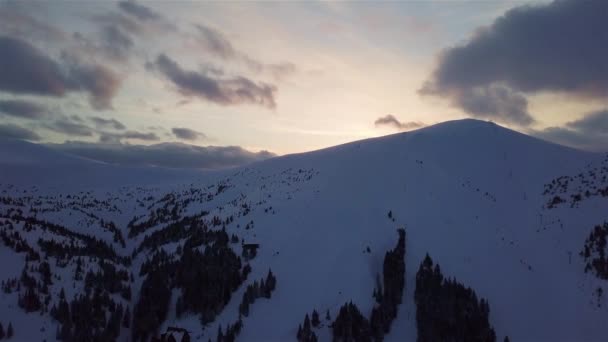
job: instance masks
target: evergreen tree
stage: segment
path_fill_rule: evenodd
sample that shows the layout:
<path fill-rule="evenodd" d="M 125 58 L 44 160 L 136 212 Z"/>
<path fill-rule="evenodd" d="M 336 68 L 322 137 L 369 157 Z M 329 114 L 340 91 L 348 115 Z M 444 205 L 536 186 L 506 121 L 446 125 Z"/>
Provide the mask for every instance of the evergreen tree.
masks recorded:
<path fill-rule="evenodd" d="M 218 328 L 217 341 L 218 342 L 222 342 L 224 338 L 224 336 L 222 330 L 221 323 Z"/>
<path fill-rule="evenodd" d="M 494 330 L 489 323 L 489 303 L 483 298 L 479 300 L 473 290 L 464 286 L 453 279 L 443 279 L 439 265 L 433 265 L 433 261 L 427 254 L 420 267 L 416 277 L 415 301 L 416 305 L 416 319 L 418 334 L 417 342 L 434 341 L 453 341 L 496 342 L 496 336 Z"/>
<path fill-rule="evenodd" d="M 12 328 L 12 324 L 10 321 L 9 324 L 7 328 L 6 337 L 8 339 L 12 338 L 13 334 L 14 336 L 13 326 Z"/>
<path fill-rule="evenodd" d="M 305 315 L 303 330 L 306 331 L 310 331 L 311 327 L 310 319 L 309 318 L 308 314 Z"/>
<path fill-rule="evenodd" d="M 3 339 L 5 335 L 4 329 L 2 325 L 2 323 L 0 323 L 0 339 Z"/>
<path fill-rule="evenodd" d="M 313 310 L 312 316 L 312 320 L 311 322 L 313 327 L 318 327 L 320 323 L 318 312 L 315 310 Z"/>

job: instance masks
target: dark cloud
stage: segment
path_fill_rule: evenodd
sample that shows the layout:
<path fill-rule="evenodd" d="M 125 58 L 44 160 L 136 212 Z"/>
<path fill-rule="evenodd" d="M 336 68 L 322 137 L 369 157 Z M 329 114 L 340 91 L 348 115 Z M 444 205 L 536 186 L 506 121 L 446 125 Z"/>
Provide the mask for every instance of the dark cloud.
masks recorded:
<path fill-rule="evenodd" d="M 232 43 L 226 37 L 222 32 L 214 28 L 200 24 L 195 24 L 198 34 L 197 39 L 203 46 L 207 52 L 214 56 L 227 60 L 239 61 L 255 72 L 264 72 L 269 74 L 275 78 L 280 79 L 295 72 L 296 68 L 295 64 L 289 62 L 275 63 L 263 63 L 251 57 L 247 54 L 236 49 Z"/>
<path fill-rule="evenodd" d="M 511 124 L 515 124 L 521 126 L 528 126 L 535 121 L 528 112 L 527 107 L 528 103 L 526 98 L 520 93 L 514 92 L 510 88 L 498 85 L 493 85 L 486 87 L 482 87 L 463 90 L 451 99 L 474 118 L 491 119 Z"/>
<path fill-rule="evenodd" d="M 187 128 L 174 128 L 173 127 L 172 132 L 177 138 L 184 140 L 192 141 L 200 139 L 206 139 L 207 137 L 204 133 L 200 132 Z"/>
<path fill-rule="evenodd" d="M 125 130 L 126 126 L 117 120 L 115 119 L 107 119 L 99 117 L 91 117 L 90 119 L 95 125 L 98 128 L 104 129 L 105 128 L 110 128 L 116 130 Z"/>
<path fill-rule="evenodd" d="M 160 139 L 156 133 L 150 132 L 127 131 L 122 133 L 115 133 L 101 132 L 99 140 L 102 143 L 115 143 L 113 144 L 120 143 L 126 139 L 132 139 L 146 141 L 159 141 Z"/>
<path fill-rule="evenodd" d="M 590 113 L 578 120 L 567 123 L 567 126 L 571 128 L 587 134 L 592 134 L 596 133 L 601 134 L 608 134 L 608 109 L 604 109 L 606 110 L 602 110 Z"/>
<path fill-rule="evenodd" d="M 47 109 L 43 106 L 32 102 L 21 100 L 0 100 L 0 113 L 11 116 L 16 117 L 27 119 L 39 119 L 45 117 L 47 114 Z"/>
<path fill-rule="evenodd" d="M 70 76 L 75 85 L 75 89 L 84 90 L 89 93 L 89 102 L 94 109 L 99 110 L 112 109 L 112 105 L 111 101 L 121 85 L 121 78 L 114 72 L 105 66 L 98 64 L 82 64 L 76 60 L 72 60 L 69 62 L 71 65 Z"/>
<path fill-rule="evenodd" d="M 608 152 L 608 109 L 589 113 L 579 120 L 568 122 L 565 127 L 550 127 L 543 130 L 532 130 L 527 133 L 545 140 L 568 146 L 586 150 L 595 151 Z"/>
<path fill-rule="evenodd" d="M 75 58 L 64 58 L 61 64 L 42 53 L 39 49 L 24 41 L 10 37 L 0 36 L 0 76 L 0 91 L 16 94 L 29 94 L 60 97 L 71 91 L 81 91 L 89 93 L 89 101 L 93 108 L 100 110 L 111 108 L 111 100 L 120 86 L 121 80 L 113 71 L 101 65 L 83 63 Z"/>
<path fill-rule="evenodd" d="M 12 37 L 0 36 L 0 74 L 0 90 L 17 94 L 28 94 L 58 96 L 62 96 L 71 86 L 71 82 L 58 63 L 46 56 L 39 50 L 24 41 Z"/>
<path fill-rule="evenodd" d="M 134 1 L 122 1 L 118 3 L 119 8 L 128 14 L 133 16 L 139 20 L 145 21 L 148 20 L 157 20 L 161 18 L 159 14 L 147 7 L 141 4 Z"/>
<path fill-rule="evenodd" d="M 179 92 L 186 96 L 196 96 L 217 104 L 224 105 L 255 104 L 272 109 L 276 107 L 274 95 L 276 91 L 276 87 L 272 85 L 264 83 L 256 83 L 247 78 L 240 76 L 229 78 L 218 78 L 204 73 L 184 70 L 174 61 L 162 53 L 152 65 L 147 65 L 157 70 L 171 81 L 177 88 Z"/>
<path fill-rule="evenodd" d="M 147 146 L 140 145 L 73 142 L 68 142 L 61 144 L 51 144 L 50 147 L 75 155 L 90 159 L 112 164 L 131 166 L 156 166 L 172 168 L 215 169 L 220 169 L 239 166 L 253 162 L 270 158 L 276 155 L 266 151 L 255 153 L 236 146 L 220 147 L 212 146 L 204 147 L 175 143 L 166 143 Z"/>
<path fill-rule="evenodd" d="M 222 32 L 213 28 L 200 24 L 196 24 L 195 27 L 198 31 L 199 35 L 198 37 L 200 42 L 206 47 L 207 51 L 219 57 L 228 59 L 235 58 L 239 55 L 238 54 L 232 45 L 230 41 L 226 38 Z"/>
<path fill-rule="evenodd" d="M 36 133 L 32 131 L 22 127 L 16 125 L 10 124 L 0 124 L 0 136 L 4 138 L 20 139 L 25 140 L 37 141 L 42 138 Z"/>
<path fill-rule="evenodd" d="M 102 39 L 104 43 L 102 50 L 111 57 L 118 60 L 122 60 L 127 59 L 130 52 L 134 45 L 132 38 L 126 33 L 116 26 L 105 26 L 102 31 Z"/>
<path fill-rule="evenodd" d="M 484 106 L 488 108 L 485 118 L 491 117 L 503 122 L 527 125 L 532 122 L 522 99 L 524 95 L 543 91 L 564 92 L 579 96 L 601 98 L 608 96 L 608 13 L 608 1 L 558 0 L 546 5 L 517 7 L 507 12 L 489 27 L 481 29 L 465 44 L 445 50 L 439 59 L 439 63 L 430 80 L 421 88 L 421 93 L 446 96 L 474 117 L 477 113 L 462 105 L 480 100 L 467 98 L 484 92 L 489 95 Z M 502 88 L 503 96 L 495 96 L 497 87 Z M 491 111 L 506 108 L 514 109 L 505 111 Z M 494 106 L 491 101 L 501 102 Z"/>
<path fill-rule="evenodd" d="M 413 129 L 420 128 L 425 126 L 425 124 L 420 122 L 402 122 L 392 115 L 391 114 L 379 118 L 374 121 L 375 126 L 392 126 L 399 130 L 408 130 Z"/>
<path fill-rule="evenodd" d="M 88 137 L 93 136 L 95 130 L 88 126 L 82 123 L 82 119 L 78 117 L 61 117 L 51 122 L 45 123 L 44 122 L 43 127 L 49 130 L 59 133 L 71 136 L 84 137 Z"/>

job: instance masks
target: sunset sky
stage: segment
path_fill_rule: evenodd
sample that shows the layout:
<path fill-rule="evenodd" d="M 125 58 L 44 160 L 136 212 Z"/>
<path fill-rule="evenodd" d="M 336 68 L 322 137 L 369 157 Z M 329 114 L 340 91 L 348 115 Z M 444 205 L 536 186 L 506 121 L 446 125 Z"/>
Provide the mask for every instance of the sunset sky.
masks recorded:
<path fill-rule="evenodd" d="M 265 158 L 264 150 L 279 155 L 313 150 L 355 140 L 409 130 L 452 119 L 471 117 L 495 122 L 537 137 L 589 150 L 608 151 L 608 2 L 599 0 L 579 1 L 459 1 L 331 2 L 209 2 L 181 1 L 99 2 L 69 1 L 35 2 L 0 1 L 0 135 L 25 139 L 72 151 L 108 149 L 116 150 L 141 145 L 178 142 L 201 146 L 234 146 L 232 151 L 248 158 Z M 199 150 L 214 153 L 214 148 Z"/>

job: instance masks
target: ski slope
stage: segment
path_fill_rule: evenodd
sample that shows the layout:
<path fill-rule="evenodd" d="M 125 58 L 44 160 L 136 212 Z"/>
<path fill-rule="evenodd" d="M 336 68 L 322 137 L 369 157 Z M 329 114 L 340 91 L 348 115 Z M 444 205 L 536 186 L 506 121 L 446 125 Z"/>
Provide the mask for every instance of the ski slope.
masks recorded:
<path fill-rule="evenodd" d="M 278 280 L 271 299 L 257 299 L 237 340 L 246 341 L 295 341 L 298 324 L 315 308 L 321 315 L 321 327 L 315 330 L 321 341 L 331 341 L 331 331 L 324 317 L 327 310 L 334 319 L 340 306 L 351 300 L 367 315 L 371 312 L 376 274 L 381 273 L 384 254 L 396 244 L 396 228 L 406 228 L 406 291 L 387 341 L 414 341 L 416 337 L 415 306 L 413 300 L 416 270 L 427 252 L 439 264 L 445 277 L 455 277 L 490 302 L 490 320 L 501 342 L 506 334 L 512 341 L 605 341 L 608 337 L 607 300 L 594 294 L 598 287 L 608 290 L 606 281 L 584 272 L 584 263 L 579 254 L 592 227 L 608 220 L 608 197 L 589 196 L 573 205 L 565 202 L 550 209 L 547 204 L 553 196 L 544 192 L 546 184 L 557 178 L 607 166 L 606 154 L 584 152 L 548 143 L 481 120 L 450 121 L 415 131 L 360 141 L 317 151 L 274 158 L 237 169 L 209 172 L 195 172 L 110 166 L 76 158 L 30 144 L 0 140 L 0 194 L 26 200 L 23 210 L 28 211 L 37 197 L 45 200 L 33 206 L 55 208 L 35 215 L 112 243 L 122 255 L 129 255 L 148 235 L 165 227 L 164 222 L 126 241 L 125 248 L 115 244 L 110 233 L 86 212 L 113 222 L 127 236 L 127 223 L 134 217 L 143 222 L 154 208 L 161 207 L 167 193 L 186 204 L 179 209 L 181 217 L 207 211 L 212 215 L 236 218 L 226 228 L 228 234 L 236 234 L 247 243 L 260 243 L 258 254 L 250 263 L 253 270 L 244 285 L 265 276 L 270 267 Z M 15 294 L 0 294 L 0 322 L 12 320 L 17 340 L 55 340 L 56 327 L 50 316 L 24 312 L 16 304 Z M 176 317 L 174 304 L 162 327 L 181 326 L 192 332 L 192 340 L 215 340 L 219 326 L 235 322 L 245 285 L 240 287 L 214 322 L 203 329 L 197 316 Z M 19 276 L 25 258 L 0 243 L 1 279 Z M 69 298 L 82 286 L 71 281 L 56 281 L 50 291 L 55 294 L 64 286 Z M 81 203 L 92 203 L 94 199 L 107 204 L 83 205 L 79 211 L 65 199 L 68 194 L 87 197 Z M 34 230 L 25 234 L 34 247 L 40 235 L 53 233 Z M 151 251 L 144 251 L 133 260 L 132 270 L 137 270 Z M 62 269 L 51 262 L 54 272 L 68 280 L 72 265 Z M 134 271 L 132 308 L 142 281 Z M 173 254 L 183 240 L 161 246 Z M 129 330 L 122 329 L 121 340 L 129 340 Z M 0 203 L 0 212 L 14 206 Z M 597 186 L 608 186 L 600 176 Z"/>

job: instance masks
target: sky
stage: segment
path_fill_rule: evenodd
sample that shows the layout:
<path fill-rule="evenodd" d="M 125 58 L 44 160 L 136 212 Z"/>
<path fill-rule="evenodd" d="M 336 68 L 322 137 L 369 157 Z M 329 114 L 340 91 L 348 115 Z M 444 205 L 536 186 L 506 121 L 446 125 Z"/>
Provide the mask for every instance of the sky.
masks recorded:
<path fill-rule="evenodd" d="M 134 1 L 112 2 L 56 1 L 52 2 L 0 1 L 0 136 L 25 139 L 93 159 L 116 163 L 131 159 L 162 166 L 212 168 L 233 166 L 278 155 L 309 151 L 361 139 L 416 129 L 444 121 L 471 117 L 494 122 L 543 139 L 586 150 L 608 152 L 608 2 L 601 0 L 515 1 L 420 0 L 416 1 L 270 1 L 258 2 Z M 184 154 L 185 165 L 164 165 L 162 155 Z"/>

